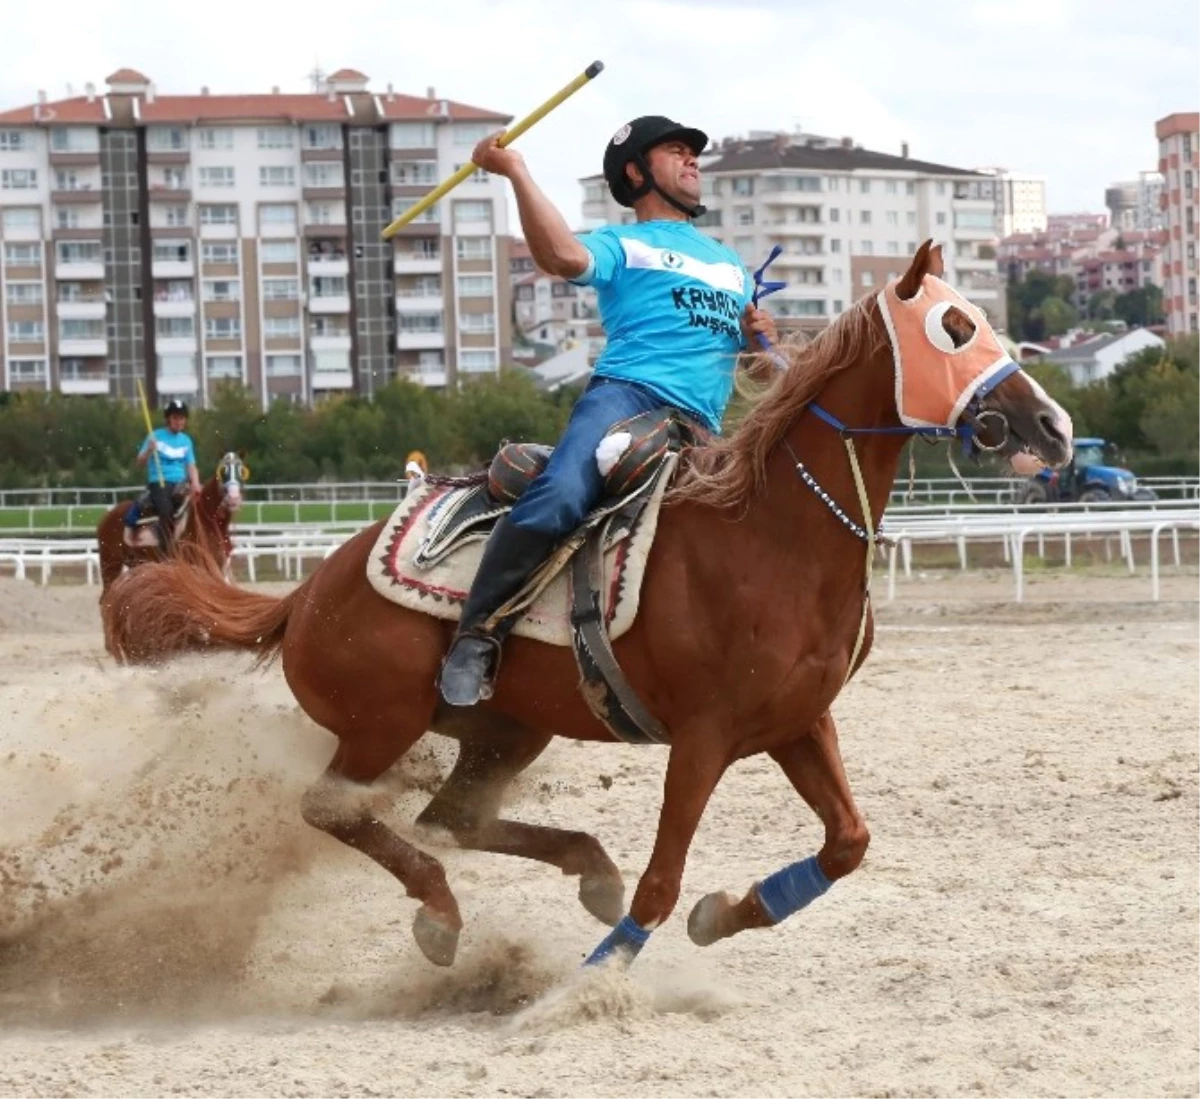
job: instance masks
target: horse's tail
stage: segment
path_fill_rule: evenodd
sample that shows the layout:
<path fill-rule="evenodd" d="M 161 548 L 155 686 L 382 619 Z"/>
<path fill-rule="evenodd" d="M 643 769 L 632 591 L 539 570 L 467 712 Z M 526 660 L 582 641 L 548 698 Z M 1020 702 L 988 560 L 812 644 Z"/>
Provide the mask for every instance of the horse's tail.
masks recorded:
<path fill-rule="evenodd" d="M 183 652 L 218 649 L 252 649 L 258 651 L 260 665 L 273 659 L 281 649 L 290 612 L 303 585 L 280 599 L 236 587 L 226 581 L 206 553 L 143 565 L 127 572 L 114 582 L 102 600 L 101 609 L 107 647 L 121 662 L 156 663 Z"/>

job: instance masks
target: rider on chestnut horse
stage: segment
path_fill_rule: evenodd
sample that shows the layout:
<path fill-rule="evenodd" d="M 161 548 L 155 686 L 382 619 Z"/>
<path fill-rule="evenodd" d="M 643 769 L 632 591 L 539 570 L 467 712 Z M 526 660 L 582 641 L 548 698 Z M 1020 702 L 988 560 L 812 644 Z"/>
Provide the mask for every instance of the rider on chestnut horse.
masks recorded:
<path fill-rule="evenodd" d="M 636 223 L 605 226 L 578 237 L 533 181 L 519 152 L 498 146 L 498 134 L 479 143 L 471 157 L 480 168 L 511 179 L 526 240 L 540 269 L 576 284 L 596 287 L 608 343 L 546 466 L 491 534 L 439 679 L 441 694 L 452 705 L 470 706 L 489 695 L 507 625 L 486 626 L 493 614 L 515 595 L 565 536 L 570 535 L 605 492 L 599 445 L 612 427 L 631 416 L 668 406 L 718 435 L 731 391 L 738 354 L 759 334 L 776 339 L 773 319 L 750 303 L 753 281 L 735 251 L 698 231 L 690 222 L 703 214 L 698 159 L 709 141 L 705 134 L 661 116 L 642 116 L 621 127 L 610 140 L 603 159 L 604 176 L 615 200 L 636 213 Z"/>
<path fill-rule="evenodd" d="M 163 409 L 167 427 L 156 428 L 144 441 L 137 455 L 138 465 L 148 465 L 148 490 L 151 503 L 159 518 L 157 529 L 160 549 L 166 553 L 170 545 L 176 501 L 188 485 L 194 499 L 201 494 L 202 486 L 199 478 L 193 441 L 186 432 L 188 408 L 185 402 L 173 398 Z M 139 518 L 137 506 L 130 509 L 125 521 L 132 528 Z"/>

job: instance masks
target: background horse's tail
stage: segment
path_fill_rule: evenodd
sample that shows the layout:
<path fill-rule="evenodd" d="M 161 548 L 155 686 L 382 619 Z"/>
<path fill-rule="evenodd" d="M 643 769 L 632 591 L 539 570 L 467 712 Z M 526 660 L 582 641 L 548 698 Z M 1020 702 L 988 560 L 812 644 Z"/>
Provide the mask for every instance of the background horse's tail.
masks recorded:
<path fill-rule="evenodd" d="M 280 599 L 236 587 L 225 580 L 216 564 L 204 554 L 186 555 L 163 562 L 148 563 L 119 576 L 102 599 L 101 609 L 107 648 L 121 662 L 155 663 L 182 652 L 234 648 L 258 650 L 260 664 L 271 660 L 280 650 L 292 605 L 305 584 Z"/>

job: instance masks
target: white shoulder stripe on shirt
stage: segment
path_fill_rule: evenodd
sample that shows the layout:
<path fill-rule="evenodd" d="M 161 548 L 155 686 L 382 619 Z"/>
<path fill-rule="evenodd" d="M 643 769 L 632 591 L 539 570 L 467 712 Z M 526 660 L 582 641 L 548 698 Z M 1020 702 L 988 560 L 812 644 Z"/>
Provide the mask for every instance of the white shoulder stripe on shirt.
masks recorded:
<path fill-rule="evenodd" d="M 744 292 L 744 273 L 742 268 L 731 263 L 709 263 L 673 250 L 654 247 L 636 239 L 622 237 L 621 242 L 625 255 L 627 267 L 631 269 L 652 270 L 681 274 L 705 283 L 711 287 L 739 295 Z"/>

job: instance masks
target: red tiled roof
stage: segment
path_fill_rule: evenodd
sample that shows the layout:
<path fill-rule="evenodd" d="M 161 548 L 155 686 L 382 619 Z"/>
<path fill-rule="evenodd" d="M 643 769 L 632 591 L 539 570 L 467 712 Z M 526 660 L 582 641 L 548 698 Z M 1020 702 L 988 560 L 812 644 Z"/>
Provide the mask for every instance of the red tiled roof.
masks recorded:
<path fill-rule="evenodd" d="M 55 123 L 66 124 L 103 123 L 107 121 L 103 97 L 96 97 L 90 102 L 83 96 L 36 105 L 29 105 L 0 113 L 0 124 L 22 125 Z"/>
<path fill-rule="evenodd" d="M 369 79 L 366 74 L 351 68 L 344 68 L 336 71 L 328 78 L 331 81 L 366 81 Z"/>
<path fill-rule="evenodd" d="M 125 67 L 117 70 L 106 78 L 106 84 L 150 84 L 150 79 L 135 69 Z"/>
<path fill-rule="evenodd" d="M 491 110 L 450 101 L 394 93 L 390 98 L 387 94 L 379 94 L 385 120 L 422 119 L 439 116 L 441 102 L 447 102 L 448 117 L 455 120 L 491 120 L 507 123 L 513 116 Z"/>
<path fill-rule="evenodd" d="M 139 104 L 140 117 L 147 123 L 193 123 L 203 121 L 273 120 L 290 121 L 334 121 L 349 118 L 342 95 L 337 95 L 331 100 L 327 95 L 309 94 L 257 94 L 253 95 L 216 95 L 158 96 L 151 102 L 143 98 Z"/>

